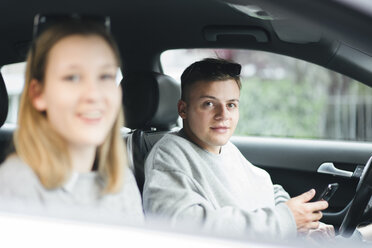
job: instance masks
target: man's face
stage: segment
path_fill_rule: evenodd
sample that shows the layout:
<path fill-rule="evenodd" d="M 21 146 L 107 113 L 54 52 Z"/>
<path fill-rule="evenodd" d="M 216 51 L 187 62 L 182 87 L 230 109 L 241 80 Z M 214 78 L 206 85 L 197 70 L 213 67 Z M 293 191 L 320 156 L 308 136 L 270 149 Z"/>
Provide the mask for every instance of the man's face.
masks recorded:
<path fill-rule="evenodd" d="M 240 90 L 235 80 L 230 79 L 223 81 L 201 82 L 194 83 L 188 93 L 186 101 L 179 100 L 178 107 L 179 114 L 183 120 L 184 129 L 188 137 L 195 143 L 207 151 L 218 154 L 222 145 L 225 145 L 233 134 L 239 119 L 239 102 Z"/>

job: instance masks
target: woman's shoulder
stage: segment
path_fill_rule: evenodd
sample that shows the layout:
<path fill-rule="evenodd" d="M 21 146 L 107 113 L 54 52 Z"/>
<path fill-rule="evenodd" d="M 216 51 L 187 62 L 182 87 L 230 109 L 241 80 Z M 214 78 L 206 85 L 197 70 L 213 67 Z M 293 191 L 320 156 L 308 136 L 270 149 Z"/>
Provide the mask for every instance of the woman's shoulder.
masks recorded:
<path fill-rule="evenodd" d="M 124 189 L 130 188 L 134 188 L 138 189 L 136 181 L 134 175 L 133 171 L 128 167 L 125 167 L 124 175 L 123 180 L 123 185 Z"/>
<path fill-rule="evenodd" d="M 123 184 L 122 189 L 119 194 L 120 195 L 118 205 L 121 205 L 121 209 L 127 217 L 129 222 L 139 223 L 143 222 L 144 218 L 141 195 L 136 182 L 135 178 L 131 169 L 130 168 L 126 168 L 123 180 Z"/>
<path fill-rule="evenodd" d="M 7 158 L 0 166 L 0 176 L 6 174 L 10 176 L 19 176 L 27 174 L 33 174 L 33 172 L 31 168 L 26 164 L 25 164 L 19 156 L 13 154 L 8 157 Z"/>
<path fill-rule="evenodd" d="M 26 190 L 27 191 L 31 190 L 35 186 L 40 184 L 36 175 L 30 167 L 21 160 L 21 158 L 16 155 L 10 155 L 0 166 L 0 193 L 9 192 L 13 192 Z"/>

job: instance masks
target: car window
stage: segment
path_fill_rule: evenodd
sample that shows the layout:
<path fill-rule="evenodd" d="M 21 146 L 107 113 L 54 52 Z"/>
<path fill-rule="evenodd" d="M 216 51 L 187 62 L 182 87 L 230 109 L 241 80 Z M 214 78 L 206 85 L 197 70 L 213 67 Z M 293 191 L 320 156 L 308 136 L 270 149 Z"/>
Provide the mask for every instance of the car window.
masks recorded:
<path fill-rule="evenodd" d="M 2 66 L 0 71 L 4 79 L 5 85 L 7 90 L 9 101 L 9 106 L 7 118 L 5 122 L 7 124 L 16 124 L 17 120 L 18 107 L 20 98 L 24 85 L 24 81 L 26 65 L 26 62 L 19 63 L 11 64 Z M 119 85 L 122 78 L 122 74 L 120 69 L 117 75 L 117 82 Z"/>
<path fill-rule="evenodd" d="M 245 136 L 288 137 L 298 138 L 342 140 L 363 141 L 372 141 L 372 130 L 369 128 L 372 124 L 372 88 L 343 75 L 311 63 L 286 56 L 260 51 L 247 50 L 221 49 L 216 50 L 208 49 L 181 49 L 165 51 L 161 56 L 161 61 L 164 73 L 174 77 L 179 80 L 183 70 L 194 61 L 207 57 L 217 57 L 234 60 L 242 64 L 242 86 L 240 104 L 240 120 L 234 135 Z"/>

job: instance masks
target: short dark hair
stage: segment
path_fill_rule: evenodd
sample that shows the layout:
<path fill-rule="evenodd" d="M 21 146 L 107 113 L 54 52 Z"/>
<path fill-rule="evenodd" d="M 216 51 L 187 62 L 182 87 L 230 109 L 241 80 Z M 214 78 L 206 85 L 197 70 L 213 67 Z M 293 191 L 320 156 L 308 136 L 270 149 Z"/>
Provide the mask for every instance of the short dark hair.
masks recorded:
<path fill-rule="evenodd" d="M 206 82 L 217 81 L 223 81 L 231 79 L 236 81 L 237 84 L 240 90 L 241 88 L 241 83 L 240 79 L 241 65 L 237 63 L 231 62 L 227 60 L 221 59 L 209 58 L 205 58 L 205 59 L 195 62 L 189 66 L 185 69 L 181 76 L 181 99 L 186 102 L 186 97 L 192 85 L 198 82 L 202 81 Z"/>

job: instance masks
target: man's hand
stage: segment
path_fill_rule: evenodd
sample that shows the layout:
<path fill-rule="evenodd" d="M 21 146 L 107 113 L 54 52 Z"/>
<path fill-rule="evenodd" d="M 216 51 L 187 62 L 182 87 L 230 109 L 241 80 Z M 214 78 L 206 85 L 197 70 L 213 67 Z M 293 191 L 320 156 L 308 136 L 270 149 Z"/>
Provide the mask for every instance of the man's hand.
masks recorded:
<path fill-rule="evenodd" d="M 370 224 L 362 227 L 358 227 L 357 229 L 361 234 L 363 238 L 366 241 L 370 241 L 371 243 L 372 239 L 372 224 Z"/>
<path fill-rule="evenodd" d="M 289 200 L 286 203 L 292 212 L 296 222 L 298 233 L 306 233 L 312 229 L 317 229 L 319 226 L 319 221 L 322 217 L 322 213 L 320 212 L 328 207 L 328 202 L 325 201 L 309 202 L 315 195 L 315 190 L 313 189 Z"/>
<path fill-rule="evenodd" d="M 331 240 L 335 238 L 335 231 L 333 225 L 330 225 L 319 222 L 319 227 L 316 229 L 312 230 L 311 229 L 307 235 L 308 238 L 317 239 L 315 240 L 322 241 L 327 241 Z"/>

